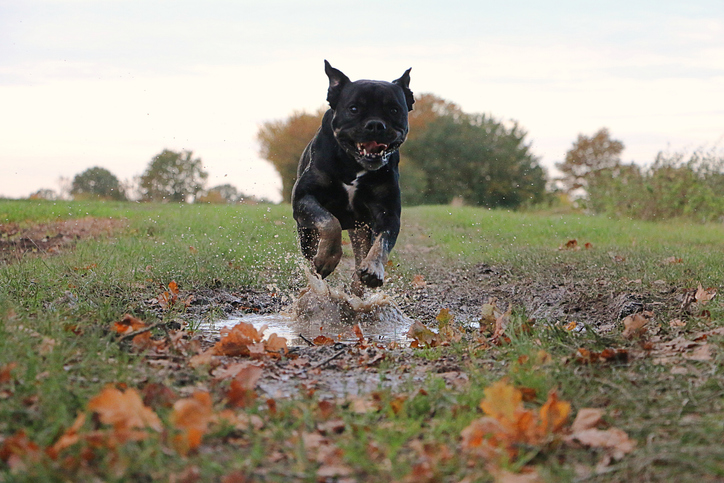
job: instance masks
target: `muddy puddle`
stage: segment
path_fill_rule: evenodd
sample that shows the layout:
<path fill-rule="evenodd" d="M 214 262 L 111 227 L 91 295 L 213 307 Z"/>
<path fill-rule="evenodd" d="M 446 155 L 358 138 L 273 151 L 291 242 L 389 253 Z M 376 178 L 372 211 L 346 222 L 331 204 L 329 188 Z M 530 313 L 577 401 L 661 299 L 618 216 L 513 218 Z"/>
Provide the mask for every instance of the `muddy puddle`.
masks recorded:
<path fill-rule="evenodd" d="M 257 329 L 267 326 L 263 334 L 265 338 L 274 333 L 287 339 L 289 347 L 308 346 L 309 342 L 321 335 L 343 343 L 353 342 L 359 340 L 353 328 L 358 324 L 366 339 L 387 344 L 391 342 L 410 342 L 406 335 L 413 321 L 398 306 L 390 296 L 381 291 L 372 292 L 361 298 L 347 293 L 343 289 L 331 286 L 306 270 L 309 285 L 302 289 L 292 305 L 278 313 L 266 314 L 244 314 L 204 323 L 197 329 L 216 339 L 221 328 L 230 328 L 241 322 L 251 323 Z"/>

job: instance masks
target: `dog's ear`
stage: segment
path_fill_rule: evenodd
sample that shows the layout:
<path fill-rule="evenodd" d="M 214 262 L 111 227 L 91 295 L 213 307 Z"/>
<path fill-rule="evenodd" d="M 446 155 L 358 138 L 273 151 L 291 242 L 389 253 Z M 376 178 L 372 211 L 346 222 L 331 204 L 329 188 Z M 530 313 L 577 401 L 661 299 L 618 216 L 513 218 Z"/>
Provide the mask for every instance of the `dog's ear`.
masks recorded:
<path fill-rule="evenodd" d="M 329 85 L 327 99 L 331 108 L 335 110 L 340 95 L 343 88 L 350 80 L 347 76 L 337 69 L 332 67 L 326 59 L 325 62 L 325 72 L 329 79 Z"/>
<path fill-rule="evenodd" d="M 409 67 L 401 77 L 391 82 L 401 87 L 405 95 L 408 111 L 410 111 L 413 109 L 414 99 L 413 92 L 409 89 L 410 76 L 409 74 L 411 70 Z"/>

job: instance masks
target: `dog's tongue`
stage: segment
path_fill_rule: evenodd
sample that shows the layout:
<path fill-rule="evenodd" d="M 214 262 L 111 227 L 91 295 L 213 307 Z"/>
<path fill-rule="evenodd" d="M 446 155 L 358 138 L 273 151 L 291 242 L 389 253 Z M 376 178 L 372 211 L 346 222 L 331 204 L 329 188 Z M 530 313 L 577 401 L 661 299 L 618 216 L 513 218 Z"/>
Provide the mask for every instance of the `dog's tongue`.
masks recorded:
<path fill-rule="evenodd" d="M 368 141 L 370 142 L 358 143 L 358 147 L 361 151 L 364 150 L 364 152 L 372 154 L 378 154 L 384 151 L 389 146 L 386 144 L 381 144 L 374 141 Z"/>

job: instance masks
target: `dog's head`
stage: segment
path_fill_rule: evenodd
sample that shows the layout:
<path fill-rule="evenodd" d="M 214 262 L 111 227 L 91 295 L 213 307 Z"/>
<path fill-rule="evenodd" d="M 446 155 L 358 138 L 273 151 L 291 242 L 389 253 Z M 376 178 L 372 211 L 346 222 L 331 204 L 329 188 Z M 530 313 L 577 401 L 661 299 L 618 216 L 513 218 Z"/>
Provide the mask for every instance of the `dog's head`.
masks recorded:
<path fill-rule="evenodd" d="M 391 82 L 366 80 L 352 81 L 340 71 L 334 68 L 325 59 L 325 71 L 329 79 L 329 86 L 327 99 L 333 111 L 332 126 L 335 138 L 343 150 L 351 156 L 366 170 L 373 171 L 386 165 L 391 154 L 395 152 L 405 140 L 408 132 L 408 111 L 412 110 L 414 100 L 413 93 L 409 88 L 410 68 L 398 79 Z"/>

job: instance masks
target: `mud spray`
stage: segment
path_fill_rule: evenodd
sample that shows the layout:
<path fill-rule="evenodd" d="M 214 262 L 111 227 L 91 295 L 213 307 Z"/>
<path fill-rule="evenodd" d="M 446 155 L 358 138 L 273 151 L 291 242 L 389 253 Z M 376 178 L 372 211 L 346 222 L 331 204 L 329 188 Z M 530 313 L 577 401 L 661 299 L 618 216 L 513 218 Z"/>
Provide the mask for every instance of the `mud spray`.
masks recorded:
<path fill-rule="evenodd" d="M 307 345 L 300 335 L 309 340 L 321 335 L 343 342 L 357 340 L 353 328 L 356 324 L 360 325 L 365 337 L 385 343 L 394 341 L 403 342 L 408 340 L 405 335 L 413 321 L 406 316 L 390 296 L 380 291 L 375 291 L 362 298 L 347 293 L 343 290 L 332 286 L 314 274 L 305 266 L 304 271 L 309 285 L 301 290 L 298 297 L 288 309 L 282 312 L 273 314 L 249 314 L 216 321 L 202 325 L 201 330 L 217 333 L 222 327 L 232 327 L 240 322 L 250 323 L 259 328 L 266 325 L 265 337 L 272 333 L 287 338 L 289 346 Z"/>

